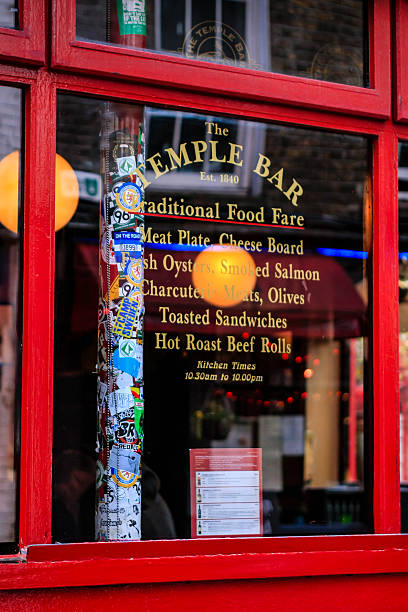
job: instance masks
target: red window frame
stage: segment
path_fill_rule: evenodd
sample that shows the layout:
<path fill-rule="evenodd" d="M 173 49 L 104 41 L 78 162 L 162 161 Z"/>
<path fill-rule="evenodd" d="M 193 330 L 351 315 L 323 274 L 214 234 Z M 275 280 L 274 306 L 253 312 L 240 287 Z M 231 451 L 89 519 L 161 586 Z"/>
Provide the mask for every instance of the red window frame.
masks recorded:
<path fill-rule="evenodd" d="M 168 58 L 156 55 L 158 83 L 152 83 L 144 56 L 150 52 L 132 52 L 132 63 L 137 66 L 137 78 L 104 79 L 96 68 L 91 76 L 73 62 L 58 72 L 0 66 L 0 83 L 17 85 L 25 89 L 24 220 L 24 250 L 23 337 L 20 484 L 20 552 L 11 559 L 16 563 L 0 565 L 0 589 L 60 586 L 266 578 L 271 577 L 408 572 L 408 535 L 398 535 L 400 530 L 399 450 L 398 345 L 398 228 L 397 172 L 398 138 L 408 138 L 408 127 L 397 125 L 385 114 L 363 112 L 367 89 L 356 88 L 356 104 L 333 108 L 328 97 L 319 102 L 319 110 L 311 108 L 306 83 L 296 103 L 289 92 L 272 102 L 273 96 L 263 99 L 246 93 L 243 98 L 226 92 L 225 87 L 215 93 L 200 83 L 209 68 L 200 62 L 191 62 L 192 69 L 198 76 L 189 91 L 173 86 L 172 74 L 178 75 L 179 66 L 171 67 Z M 370 136 L 373 141 L 373 385 L 374 409 L 374 478 L 373 499 L 374 533 L 369 535 L 188 540 L 51 545 L 53 328 L 54 288 L 54 179 L 56 144 L 56 101 L 58 92 L 86 95 L 200 111 L 342 131 Z M 375 73 L 389 75 L 390 46 L 376 60 Z M 379 45 L 389 44 L 389 21 L 382 26 L 385 38 Z M 375 6 L 389 16 L 389 3 L 375 1 Z M 242 70 L 231 70 L 239 83 Z M 87 57 L 94 55 L 94 49 L 86 49 Z M 54 27 L 53 46 L 59 31 Z M 223 74 L 224 67 L 211 68 Z M 116 62 L 123 57 L 120 49 Z M 319 83 L 325 92 L 328 85 Z M 250 73 L 255 81 L 259 74 Z M 384 88 L 391 91 L 390 82 Z"/>
<path fill-rule="evenodd" d="M 390 113 L 390 9 L 388 0 L 370 0 L 369 5 L 369 67 L 371 88 L 364 88 L 297 77 L 210 63 L 146 51 L 93 42 L 80 41 L 75 39 L 76 21 L 76 0 L 52 0 L 53 30 L 51 65 L 57 69 L 65 69 L 120 78 L 129 79 L 131 75 L 136 75 L 139 82 L 160 84 L 165 86 L 226 95 L 246 99 L 249 91 L 252 99 L 297 105 L 324 110 L 337 110 L 343 113 L 355 113 L 375 117 L 387 117 Z"/>
<path fill-rule="evenodd" d="M 45 60 L 45 4 L 44 0 L 38 0 L 36 3 L 29 0 L 19 0 L 19 17 L 20 29 L 15 29 L 0 27 L 0 57 L 2 61 L 13 61 L 37 64 L 44 64 Z"/>
<path fill-rule="evenodd" d="M 395 9 L 396 36 L 395 51 L 395 73 L 394 104 L 394 116 L 397 121 L 408 121 L 408 77 L 406 68 L 408 60 L 408 42 L 406 34 L 408 31 L 408 4 L 407 0 L 396 0 Z"/>

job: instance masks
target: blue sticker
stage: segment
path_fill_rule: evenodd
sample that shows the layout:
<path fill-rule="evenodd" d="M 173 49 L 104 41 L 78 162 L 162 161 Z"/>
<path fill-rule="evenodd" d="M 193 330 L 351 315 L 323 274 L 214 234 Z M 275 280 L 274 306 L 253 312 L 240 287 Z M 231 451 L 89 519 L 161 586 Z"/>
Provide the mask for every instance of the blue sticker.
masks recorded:
<path fill-rule="evenodd" d="M 143 347 L 140 345 L 138 345 L 139 349 L 136 357 L 121 357 L 120 355 L 119 348 L 116 348 L 113 354 L 112 359 L 113 364 L 115 368 L 121 371 L 131 375 L 135 379 L 142 379 L 142 363 Z"/>

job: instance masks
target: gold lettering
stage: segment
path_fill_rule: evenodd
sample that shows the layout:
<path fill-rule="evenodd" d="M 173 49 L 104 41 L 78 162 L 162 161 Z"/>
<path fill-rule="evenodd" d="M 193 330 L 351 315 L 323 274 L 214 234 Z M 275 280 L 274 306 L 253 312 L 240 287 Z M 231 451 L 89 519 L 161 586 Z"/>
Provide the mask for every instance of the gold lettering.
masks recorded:
<path fill-rule="evenodd" d="M 228 161 L 228 163 L 238 166 L 242 166 L 243 162 L 241 159 L 239 162 L 240 150 L 241 152 L 243 150 L 243 146 L 237 144 L 231 143 L 229 143 L 230 147 L 230 155 Z"/>
<path fill-rule="evenodd" d="M 286 192 L 283 192 L 286 197 L 290 200 L 291 200 L 293 205 L 297 207 L 297 200 L 303 193 L 303 189 L 299 183 L 294 179 L 292 179 L 292 184 Z"/>
<path fill-rule="evenodd" d="M 186 149 L 186 143 L 181 143 L 179 149 L 179 156 L 172 147 L 166 148 L 165 150 L 168 154 L 171 164 L 171 170 L 173 170 L 177 167 L 174 164 L 174 160 L 179 167 L 191 164 L 193 162 L 189 158 Z M 183 162 L 181 161 L 183 157 Z"/>
<path fill-rule="evenodd" d="M 201 155 L 203 153 L 207 150 L 207 143 L 204 141 L 200 140 L 198 141 L 192 141 L 191 145 L 192 144 L 194 148 L 195 153 L 195 157 L 194 162 L 203 162 L 203 159 Z"/>
<path fill-rule="evenodd" d="M 270 173 L 268 169 L 271 163 L 269 159 L 265 156 L 260 153 L 259 154 L 258 161 L 256 167 L 253 171 L 254 173 L 258 174 L 262 178 L 266 177 Z"/>
<path fill-rule="evenodd" d="M 283 169 L 282 167 L 281 169 L 272 176 L 266 180 L 268 180 L 272 185 L 275 180 L 276 182 L 275 187 L 281 191 L 282 191 L 283 170 Z"/>
<path fill-rule="evenodd" d="M 157 178 L 165 174 L 169 171 L 167 164 L 162 172 L 160 169 L 164 167 L 163 166 L 160 159 L 160 153 L 158 152 L 153 155 L 146 160 L 151 164 L 151 165 L 155 173 L 155 178 Z M 158 157 L 157 161 L 156 161 L 155 157 Z"/>
<path fill-rule="evenodd" d="M 217 158 L 217 150 L 216 152 L 217 145 L 219 141 L 210 141 L 211 153 L 211 155 L 209 161 L 214 162 L 224 163 L 226 161 L 226 157 L 225 155 L 221 158 Z"/>

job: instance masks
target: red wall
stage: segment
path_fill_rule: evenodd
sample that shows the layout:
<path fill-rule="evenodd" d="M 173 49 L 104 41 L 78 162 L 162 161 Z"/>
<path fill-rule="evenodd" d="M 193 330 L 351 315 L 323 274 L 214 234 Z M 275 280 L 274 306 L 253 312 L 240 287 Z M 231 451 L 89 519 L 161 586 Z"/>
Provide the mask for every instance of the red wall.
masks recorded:
<path fill-rule="evenodd" d="M 401 574 L 388 575 L 356 576 L 269 580 L 178 584 L 169 585 L 117 586 L 6 591 L 0 592 L 0 603 L 2 612 L 35 610 L 68 611 L 96 610 L 121 612 L 122 610 L 142 612 L 166 611 L 211 612 L 237 611 L 300 612 L 328 612 L 332 610 L 350 612 L 369 612 L 408 611 L 408 577 Z"/>

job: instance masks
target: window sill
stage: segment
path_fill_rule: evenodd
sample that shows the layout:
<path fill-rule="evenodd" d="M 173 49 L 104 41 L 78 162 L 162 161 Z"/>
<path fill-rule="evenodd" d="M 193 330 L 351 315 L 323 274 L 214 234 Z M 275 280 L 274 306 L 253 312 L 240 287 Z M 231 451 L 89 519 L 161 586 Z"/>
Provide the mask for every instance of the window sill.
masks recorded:
<path fill-rule="evenodd" d="M 355 536 L 330 536 L 303 538 L 255 539 L 250 540 L 214 539 L 183 541 L 165 541 L 130 543 L 100 543 L 37 545 L 29 546 L 27 552 L 27 563 L 4 563 L 0 569 L 0 589 L 18 589 L 75 586 L 84 586 L 228 580 L 237 579 L 241 580 L 291 577 L 357 575 L 403 573 L 408 572 L 408 535 L 361 535 Z"/>

